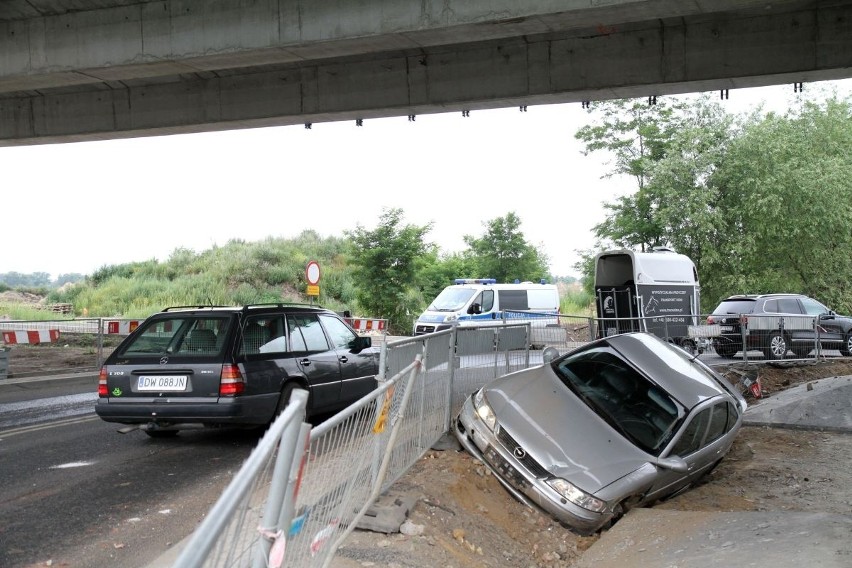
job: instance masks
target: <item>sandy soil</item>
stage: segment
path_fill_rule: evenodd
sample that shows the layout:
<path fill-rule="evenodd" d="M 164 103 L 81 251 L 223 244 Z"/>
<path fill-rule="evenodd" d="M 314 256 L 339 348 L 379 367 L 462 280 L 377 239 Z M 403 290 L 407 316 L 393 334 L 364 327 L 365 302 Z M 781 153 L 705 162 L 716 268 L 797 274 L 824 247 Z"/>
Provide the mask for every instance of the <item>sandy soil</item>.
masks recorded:
<path fill-rule="evenodd" d="M 529 509 L 511 497 L 485 467 L 462 450 L 431 451 L 392 487 L 391 493 L 414 496 L 417 500 L 409 515 L 412 531 L 420 535 L 384 534 L 360 530 L 353 533 L 338 553 L 334 566 L 338 568 L 377 566 L 416 568 L 451 567 L 457 568 L 480 567 L 556 568 L 572 566 L 598 536 L 584 537 L 567 530 L 544 513 Z M 819 511 L 848 514 L 852 507 L 852 471 L 837 465 L 852 463 L 852 435 L 822 432 L 746 427 L 741 430 L 733 448 L 721 465 L 698 485 L 667 501 L 657 504 L 654 508 L 703 511 Z M 795 385 L 825 377 L 852 374 L 852 360 L 830 362 L 751 366 L 747 372 L 754 379 L 757 368 L 765 397 Z M 734 365 L 722 370 L 735 381 L 745 368 Z"/>

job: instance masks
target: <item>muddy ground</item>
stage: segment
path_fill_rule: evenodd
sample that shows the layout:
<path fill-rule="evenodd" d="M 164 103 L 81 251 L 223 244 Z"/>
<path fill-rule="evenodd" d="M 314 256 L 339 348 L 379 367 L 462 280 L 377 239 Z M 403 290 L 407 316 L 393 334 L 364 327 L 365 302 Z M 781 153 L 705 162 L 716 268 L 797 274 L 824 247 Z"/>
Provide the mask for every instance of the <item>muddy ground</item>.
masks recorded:
<path fill-rule="evenodd" d="M 339 551 L 333 567 L 342 568 L 381 566 L 407 568 L 541 567 L 545 568 L 571 567 L 600 536 L 583 537 L 572 533 L 541 512 L 529 509 L 512 498 L 484 466 L 464 452 L 452 450 L 431 451 L 395 484 L 390 493 L 417 498 L 409 514 L 409 532 L 422 534 L 408 535 L 355 531 Z M 665 502 L 659 503 L 654 508 L 700 511 L 815 511 L 846 514 L 852 509 L 852 471 L 845 464 L 852 463 L 852 435 L 825 432 L 746 427 L 741 430 L 731 451 L 721 465 L 697 486 Z M 831 376 L 852 375 L 852 359 L 842 361 L 751 366 L 747 372 L 754 378 L 757 371 L 765 397 L 795 385 Z M 722 370 L 736 381 L 743 368 L 734 365 Z M 749 398 L 750 405 L 761 403 Z"/>

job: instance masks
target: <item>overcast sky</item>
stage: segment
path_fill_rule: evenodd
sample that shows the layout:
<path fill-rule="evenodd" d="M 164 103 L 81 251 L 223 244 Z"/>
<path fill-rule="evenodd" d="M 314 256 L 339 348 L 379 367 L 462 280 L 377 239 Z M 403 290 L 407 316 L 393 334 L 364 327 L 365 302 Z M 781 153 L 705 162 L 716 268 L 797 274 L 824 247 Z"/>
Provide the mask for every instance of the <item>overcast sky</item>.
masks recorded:
<path fill-rule="evenodd" d="M 482 236 L 486 222 L 514 211 L 521 220 L 525 238 L 548 254 L 553 275 L 576 275 L 577 251 L 593 247 L 592 227 L 604 219 L 603 203 L 635 190 L 633 179 L 601 179 L 611 168 L 605 155 L 584 156 L 573 134 L 591 119 L 578 103 L 494 110 L 417 116 L 413 123 L 404 117 L 368 120 L 359 128 L 352 122 L 314 124 L 311 130 L 296 126 L 98 142 L 0 148 L 3 187 L 0 202 L 0 273 L 90 273 L 105 265 L 157 259 L 164 262 L 177 247 L 199 252 L 236 238 L 254 242 L 269 237 L 293 237 L 308 228 L 324 236 L 338 236 L 357 225 L 373 229 L 384 208 L 402 208 L 407 223 L 434 225 L 427 238 L 447 253 L 464 250 L 463 235 Z M 757 89 L 732 90 L 726 103 L 732 112 L 743 112 L 762 101 L 782 112 L 794 95 L 792 84 Z M 805 85 L 805 96 L 819 87 L 837 86 L 839 94 L 852 93 L 852 80 Z"/>

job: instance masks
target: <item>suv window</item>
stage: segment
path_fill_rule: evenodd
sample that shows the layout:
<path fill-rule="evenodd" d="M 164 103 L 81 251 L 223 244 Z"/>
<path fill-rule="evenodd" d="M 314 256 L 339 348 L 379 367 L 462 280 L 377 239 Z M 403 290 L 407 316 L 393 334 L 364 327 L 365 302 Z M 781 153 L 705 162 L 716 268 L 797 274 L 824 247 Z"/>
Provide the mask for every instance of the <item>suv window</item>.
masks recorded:
<path fill-rule="evenodd" d="M 747 314 L 752 313 L 755 305 L 755 300 L 736 299 L 738 300 L 725 300 L 720 303 L 713 312 L 714 315 L 729 314 Z"/>
<path fill-rule="evenodd" d="M 819 302 L 811 298 L 805 297 L 800 299 L 804 307 L 805 313 L 809 315 L 819 315 L 828 313 L 830 310 L 825 306 Z"/>
<path fill-rule="evenodd" d="M 778 298 L 776 299 L 768 299 L 765 301 L 763 311 L 766 313 L 801 314 L 802 312 L 798 300 L 795 298 Z"/>

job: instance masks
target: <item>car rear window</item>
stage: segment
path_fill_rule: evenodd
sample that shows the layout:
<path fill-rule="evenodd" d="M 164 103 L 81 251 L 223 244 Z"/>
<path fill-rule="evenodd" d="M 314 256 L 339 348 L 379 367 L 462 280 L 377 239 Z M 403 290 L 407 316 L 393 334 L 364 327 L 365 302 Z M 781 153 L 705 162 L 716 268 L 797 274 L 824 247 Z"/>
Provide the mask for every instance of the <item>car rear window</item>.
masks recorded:
<path fill-rule="evenodd" d="M 748 314 L 753 312 L 755 304 L 755 300 L 736 299 L 738 300 L 725 300 L 719 304 L 713 312 L 714 315 L 727 314 Z"/>
<path fill-rule="evenodd" d="M 146 356 L 173 356 L 184 355 L 193 356 L 216 355 L 222 351 L 230 320 L 230 316 L 178 316 L 169 318 L 147 320 L 116 353 L 123 357 Z"/>

